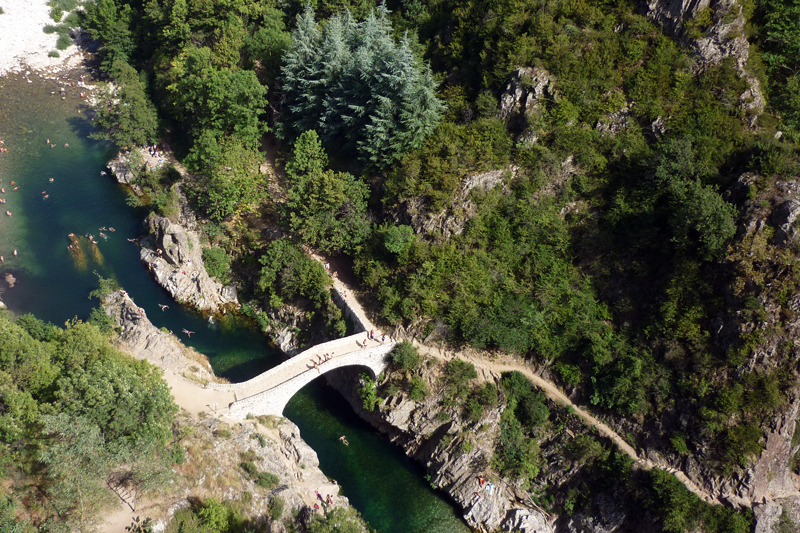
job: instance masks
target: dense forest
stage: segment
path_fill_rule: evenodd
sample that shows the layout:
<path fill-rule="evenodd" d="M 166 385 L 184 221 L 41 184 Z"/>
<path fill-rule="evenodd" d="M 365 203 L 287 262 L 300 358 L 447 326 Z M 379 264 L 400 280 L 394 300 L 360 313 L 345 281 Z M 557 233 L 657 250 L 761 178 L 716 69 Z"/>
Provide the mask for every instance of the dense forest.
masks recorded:
<path fill-rule="evenodd" d="M 791 0 L 748 0 L 712 3 L 668 31 L 645 15 L 645 3 L 632 0 L 417 0 L 324 2 L 216 0 L 99 0 L 85 5 L 82 23 L 99 43 L 100 66 L 110 82 L 95 116 L 100 135 L 123 148 L 168 139 L 195 178 L 183 188 L 205 220 L 209 240 L 227 250 L 208 252 L 215 274 L 243 279 L 254 316 L 289 301 L 304 302 L 331 336 L 345 332 L 340 313 L 329 302 L 325 272 L 301 251 L 305 245 L 351 264 L 374 312 L 386 325 L 403 327 L 421 337 L 529 358 L 576 398 L 619 422 L 639 442 L 679 455 L 696 454 L 719 474 L 730 475 L 746 469 L 764 446 L 762 424 L 785 405 L 796 371 L 796 349 L 788 339 L 777 344 L 770 365 L 756 366 L 754 354 L 782 333 L 782 321 L 762 329 L 770 304 L 785 309 L 800 283 L 796 249 L 773 231 L 749 233 L 753 212 L 769 206 L 772 186 L 800 172 L 800 5 Z M 530 436 L 548 418 L 533 394 L 505 382 L 500 391 L 476 393 L 475 402 L 499 392 L 508 400 L 508 439 Z M 153 210 L 174 213 L 174 175 L 167 172 L 142 178 Z M 721 27 L 733 28 L 723 39 L 749 41 L 749 52 L 706 59 L 697 45 Z M 500 444 L 495 468 L 511 478 L 535 477 L 536 450 L 528 451 L 524 463 L 503 460 Z M 275 187 L 258 168 L 277 144 L 282 171 Z M 281 229 L 280 239 L 247 226 L 254 215 Z M 681 532 L 698 524 L 664 520 L 664 529 Z M 647 436 L 655 424 L 672 427 L 664 437 Z M 492 186 L 475 186 L 474 177 L 492 175 Z M 659 491 L 672 482 L 658 477 L 648 490 Z M 734 531 L 747 527 L 731 518 L 733 525 L 707 528 Z M 663 508 L 692 508 L 676 500 Z M 54 417 L 48 431 L 59 431 Z"/>
<path fill-rule="evenodd" d="M 81 531 L 90 529 L 99 519 L 99 512 L 117 504 L 119 498 L 112 489 L 121 482 L 129 483 L 134 492 L 147 492 L 163 487 L 170 479 L 172 428 L 177 409 L 160 369 L 121 353 L 111 345 L 107 332 L 96 324 L 71 321 L 63 330 L 27 314 L 12 320 L 4 311 L 0 316 L 0 475 L 11 492 L 0 495 L 0 532 L 25 533 L 42 528 L 48 531 Z"/>

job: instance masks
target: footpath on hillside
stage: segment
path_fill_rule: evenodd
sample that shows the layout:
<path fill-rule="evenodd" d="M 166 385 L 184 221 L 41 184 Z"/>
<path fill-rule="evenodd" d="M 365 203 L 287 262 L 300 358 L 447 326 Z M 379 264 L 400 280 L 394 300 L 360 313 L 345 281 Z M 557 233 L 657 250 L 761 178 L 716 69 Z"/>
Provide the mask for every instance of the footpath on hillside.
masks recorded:
<path fill-rule="evenodd" d="M 461 351 L 456 351 L 454 357 L 473 364 L 486 380 L 498 380 L 503 372 L 518 371 L 527 377 L 533 384 L 541 389 L 552 400 L 569 408 L 588 425 L 596 429 L 599 434 L 609 439 L 624 453 L 632 459 L 637 467 L 647 470 L 661 468 L 671 473 L 690 491 L 706 502 L 713 504 L 722 504 L 717 498 L 699 487 L 681 471 L 670 467 L 657 465 L 649 459 L 640 457 L 634 448 L 609 426 L 571 401 L 569 397 L 554 384 L 533 371 L 531 367 L 510 357 L 492 359 L 481 357 Z M 369 323 L 362 307 L 358 302 L 354 290 L 338 279 L 334 279 L 335 288 L 347 294 L 349 307 L 358 310 L 365 321 Z M 413 343 L 420 353 L 443 361 L 442 351 L 408 338 Z M 324 259 L 317 255 L 311 254 L 316 260 L 324 262 Z"/>

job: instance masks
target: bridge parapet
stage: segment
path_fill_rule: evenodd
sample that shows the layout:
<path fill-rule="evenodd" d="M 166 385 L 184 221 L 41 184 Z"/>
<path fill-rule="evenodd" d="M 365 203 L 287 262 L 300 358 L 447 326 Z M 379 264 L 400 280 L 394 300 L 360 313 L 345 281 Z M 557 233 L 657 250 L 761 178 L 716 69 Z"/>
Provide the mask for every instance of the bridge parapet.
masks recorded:
<path fill-rule="evenodd" d="M 265 415 L 272 415 L 281 416 L 286 405 L 296 393 L 306 385 L 329 371 L 348 366 L 363 366 L 369 368 L 375 377 L 387 367 L 387 355 L 395 346 L 395 342 L 389 342 L 370 348 L 351 352 L 334 358 L 319 365 L 319 372 L 314 368 L 304 369 L 298 374 L 272 387 L 230 404 L 227 415 L 233 418 L 244 419 L 249 413 L 256 416 Z M 287 363 L 268 371 L 278 370 Z M 290 362 L 299 356 L 286 361 Z"/>
<path fill-rule="evenodd" d="M 207 388 L 218 390 L 229 390 L 234 391 L 247 389 L 258 386 L 259 384 L 267 381 L 275 374 L 281 372 L 283 368 L 287 366 L 296 360 L 304 360 L 318 354 L 331 353 L 344 346 L 351 345 L 357 341 L 361 341 L 365 339 L 364 332 L 333 340 L 316 345 L 300 353 L 278 365 L 246 381 L 232 384 L 218 383 L 211 382 L 207 384 Z M 388 343 L 384 345 L 390 345 L 394 346 L 394 343 Z"/>

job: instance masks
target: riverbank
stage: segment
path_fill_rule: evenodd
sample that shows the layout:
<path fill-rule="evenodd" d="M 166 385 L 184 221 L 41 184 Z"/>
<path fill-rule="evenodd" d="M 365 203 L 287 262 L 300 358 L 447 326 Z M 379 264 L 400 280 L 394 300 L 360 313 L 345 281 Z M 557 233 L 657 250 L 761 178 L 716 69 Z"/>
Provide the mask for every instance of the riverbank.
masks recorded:
<path fill-rule="evenodd" d="M 13 72 L 24 72 L 34 70 L 40 70 L 52 73 L 67 69 L 76 68 L 82 61 L 82 54 L 78 46 L 73 43 L 65 50 L 57 52 L 59 56 L 53 57 L 50 53 L 56 50 L 57 33 L 44 34 L 44 26 L 55 24 L 50 15 L 50 8 L 45 0 L 4 0 L 2 4 L 3 12 L 0 17 L 0 77 Z"/>
<path fill-rule="evenodd" d="M 266 517 L 270 499 L 281 498 L 289 509 L 313 509 L 319 494 L 333 506 L 349 506 L 348 498 L 339 495 L 339 486 L 328 479 L 320 469 L 316 452 L 304 442 L 296 425 L 284 418 L 260 417 L 245 421 L 229 419 L 220 413 L 234 397 L 233 393 L 205 388 L 204 383 L 217 379 L 206 357 L 187 347 L 173 334 L 161 331 L 150 322 L 143 310 L 136 306 L 125 291 L 117 291 L 105 297 L 103 305 L 120 332 L 114 340 L 117 347 L 136 358 L 146 360 L 161 368 L 176 403 L 184 412 L 178 423 L 180 427 L 192 428 L 180 442 L 187 459 L 175 467 L 176 481 L 165 494 L 151 498 L 140 506 L 121 490 L 118 509 L 107 516 L 100 530 L 109 533 L 116 532 L 130 524 L 134 517 L 145 515 L 165 527 L 174 512 L 189 505 L 189 498 L 215 498 L 245 502 L 245 513 L 256 518 Z M 243 456 L 278 478 L 273 489 L 263 490 L 238 467 Z M 284 525 L 276 520 L 269 530 L 278 533 L 286 531 Z"/>

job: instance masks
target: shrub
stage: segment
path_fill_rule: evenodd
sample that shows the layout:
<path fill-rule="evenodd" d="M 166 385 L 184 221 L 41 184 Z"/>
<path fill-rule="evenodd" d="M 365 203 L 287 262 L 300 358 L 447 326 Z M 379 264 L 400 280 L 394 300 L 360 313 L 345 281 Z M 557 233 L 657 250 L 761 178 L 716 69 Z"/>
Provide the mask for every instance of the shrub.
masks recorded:
<path fill-rule="evenodd" d="M 58 51 L 53 50 L 49 52 L 48 51 L 48 56 L 51 57 L 56 58 L 60 57 L 60 55 Z"/>
<path fill-rule="evenodd" d="M 202 257 L 207 271 L 209 275 L 222 280 L 228 273 L 230 266 L 230 259 L 223 248 L 206 248 L 204 247 L 202 251 Z"/>
<path fill-rule="evenodd" d="M 391 356 L 391 360 L 395 368 L 407 371 L 412 371 L 418 368 L 422 360 L 421 356 L 411 342 L 401 342 L 394 347 L 390 355 Z"/>
<path fill-rule="evenodd" d="M 445 368 L 443 379 L 448 394 L 458 397 L 465 395 L 469 389 L 468 386 L 471 379 L 477 378 L 477 372 L 473 364 L 456 359 L 448 362 Z"/>
<path fill-rule="evenodd" d="M 284 510 L 284 502 L 283 498 L 278 496 L 271 498 L 268 504 L 268 511 L 270 516 L 273 520 L 277 520 L 281 518 L 283 514 Z"/>
<path fill-rule="evenodd" d="M 413 401 L 422 401 L 428 396 L 429 392 L 427 386 L 425 382 L 421 377 L 417 376 L 413 376 L 410 381 L 409 386 L 409 399 Z"/>
<path fill-rule="evenodd" d="M 255 483 L 260 486 L 266 488 L 270 489 L 278 485 L 279 479 L 276 475 L 268 472 L 263 472 L 258 474 Z"/>
<path fill-rule="evenodd" d="M 257 468 L 255 464 L 251 461 L 241 461 L 240 466 L 245 472 L 248 476 L 254 479 L 258 477 L 259 473 Z"/>
<path fill-rule="evenodd" d="M 65 50 L 71 45 L 72 41 L 68 34 L 61 34 L 58 38 L 56 44 L 56 48 L 59 50 Z"/>

